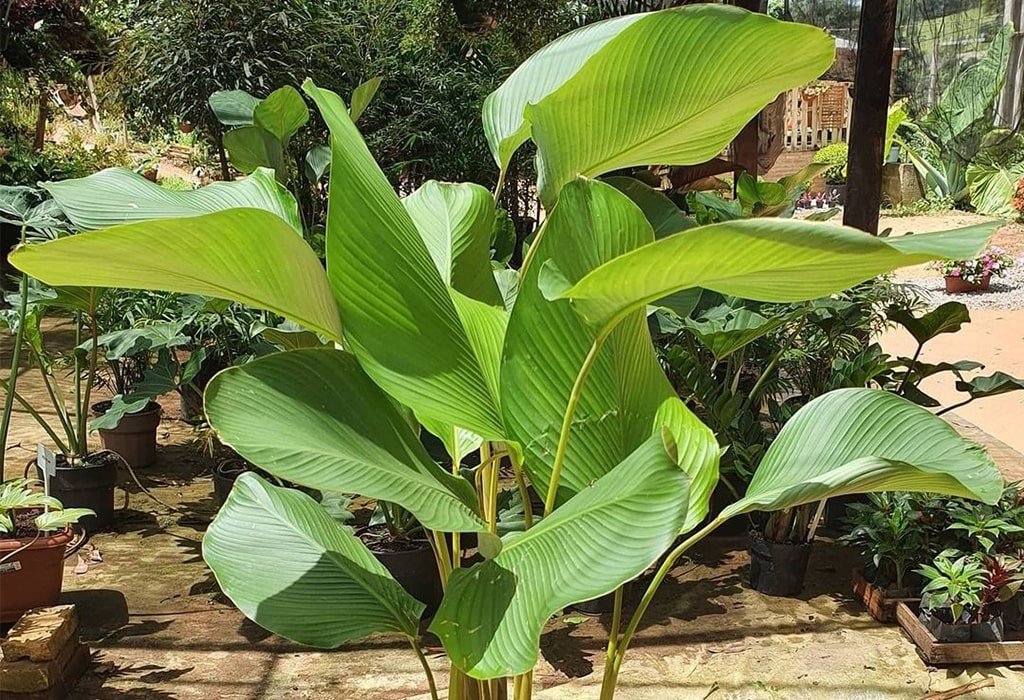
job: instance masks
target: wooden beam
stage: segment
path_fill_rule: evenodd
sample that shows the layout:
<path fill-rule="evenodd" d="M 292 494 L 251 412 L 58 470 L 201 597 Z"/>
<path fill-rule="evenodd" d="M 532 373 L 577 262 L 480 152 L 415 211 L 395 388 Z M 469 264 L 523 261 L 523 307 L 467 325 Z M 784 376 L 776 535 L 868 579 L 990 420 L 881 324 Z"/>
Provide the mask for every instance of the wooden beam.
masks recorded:
<path fill-rule="evenodd" d="M 733 141 L 732 148 L 733 161 L 756 179 L 758 174 L 759 131 L 758 126 L 758 119 L 756 115 L 740 132 Z M 765 12 L 761 0 L 733 0 L 734 5 L 753 12 Z"/>
<path fill-rule="evenodd" d="M 864 0 L 862 4 L 857 43 L 857 52 L 847 174 L 847 188 L 843 224 L 877 235 L 881 195 L 883 156 L 887 115 L 889 105 L 897 0 Z"/>

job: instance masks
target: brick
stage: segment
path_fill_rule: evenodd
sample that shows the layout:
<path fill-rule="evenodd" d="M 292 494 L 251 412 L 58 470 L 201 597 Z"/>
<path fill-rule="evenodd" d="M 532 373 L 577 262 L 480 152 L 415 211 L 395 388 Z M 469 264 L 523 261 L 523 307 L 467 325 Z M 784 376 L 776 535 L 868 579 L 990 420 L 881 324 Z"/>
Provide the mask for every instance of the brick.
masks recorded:
<path fill-rule="evenodd" d="M 6 698 L 6 693 L 25 693 L 43 691 L 60 684 L 66 669 L 84 646 L 75 641 L 66 644 L 55 659 L 47 661 L 34 661 L 26 659 L 16 661 L 0 660 L 0 693 Z"/>
<path fill-rule="evenodd" d="M 78 625 L 77 616 L 73 605 L 63 605 L 30 610 L 21 617 L 11 630 L 6 639 L 0 640 L 0 648 L 6 661 L 13 661 L 28 659 L 35 661 L 46 661 L 53 660 L 77 631 Z"/>
<path fill-rule="evenodd" d="M 45 689 L 35 691 L 21 692 L 5 689 L 0 683 L 0 695 L 5 700 L 64 700 L 68 695 L 87 668 L 90 662 L 90 655 L 88 647 L 83 644 L 73 644 L 67 646 L 72 652 L 67 664 L 58 675 L 54 677 L 52 685 Z M 40 663 L 21 660 L 13 663 Z M 9 663 L 3 660 L 0 665 Z"/>

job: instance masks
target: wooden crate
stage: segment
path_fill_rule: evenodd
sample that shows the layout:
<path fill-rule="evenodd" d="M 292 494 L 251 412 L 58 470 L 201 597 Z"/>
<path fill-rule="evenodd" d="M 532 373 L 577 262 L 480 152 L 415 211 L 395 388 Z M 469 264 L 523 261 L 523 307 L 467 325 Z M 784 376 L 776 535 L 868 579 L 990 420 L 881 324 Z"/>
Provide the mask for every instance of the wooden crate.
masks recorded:
<path fill-rule="evenodd" d="M 1024 661 L 1024 636 L 1019 632 L 1007 632 L 1007 639 L 1002 642 L 939 642 L 923 623 L 917 617 L 917 605 L 900 602 L 897 606 L 897 620 L 901 626 L 917 647 L 922 658 L 928 663 L 936 665 L 951 664 L 1004 663 Z"/>
<path fill-rule="evenodd" d="M 920 598 L 900 598 L 887 596 L 883 590 L 875 586 L 865 578 L 861 569 L 855 568 L 852 576 L 853 592 L 863 604 L 873 619 L 885 623 L 895 623 L 897 619 L 896 614 L 897 604 L 901 602 L 916 603 Z"/>

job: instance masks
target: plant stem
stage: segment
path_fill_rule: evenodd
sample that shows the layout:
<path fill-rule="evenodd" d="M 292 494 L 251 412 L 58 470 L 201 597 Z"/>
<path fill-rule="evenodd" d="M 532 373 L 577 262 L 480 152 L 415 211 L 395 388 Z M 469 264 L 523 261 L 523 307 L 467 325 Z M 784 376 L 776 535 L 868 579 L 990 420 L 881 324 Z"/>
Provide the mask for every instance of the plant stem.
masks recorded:
<path fill-rule="evenodd" d="M 68 450 L 67 446 L 56 434 L 42 415 L 34 408 L 19 394 L 15 391 L 9 389 L 9 384 L 0 379 L 0 384 L 8 394 L 13 396 L 18 402 L 32 417 L 37 423 L 48 435 L 62 453 L 68 454 Z"/>
<path fill-rule="evenodd" d="M 619 634 L 621 624 L 623 597 L 623 586 L 619 586 L 615 591 L 613 611 L 613 615 L 606 652 L 606 660 L 601 690 L 600 700 L 610 700 L 614 691 L 614 683 L 608 683 L 610 677 L 614 675 L 615 666 L 614 661 L 616 657 Z"/>
<path fill-rule="evenodd" d="M 58 399 L 52 383 L 52 377 L 46 370 L 43 365 L 42 357 L 35 350 L 29 347 L 39 368 L 41 377 L 49 398 L 60 420 L 66 435 L 69 436 L 73 434 L 73 429 L 63 401 Z"/>
<path fill-rule="evenodd" d="M 910 363 L 907 368 L 905 373 L 895 393 L 902 396 L 911 374 L 916 366 L 920 355 L 923 349 L 923 343 L 919 342 Z"/>
<path fill-rule="evenodd" d="M 533 525 L 533 520 L 532 505 L 527 487 L 525 481 L 522 466 L 517 457 L 511 450 L 509 454 L 512 465 L 518 490 L 524 507 L 524 523 L 526 529 L 530 529 Z"/>
<path fill-rule="evenodd" d="M 25 317 L 27 312 L 28 278 L 27 273 L 22 273 L 19 288 L 20 297 L 19 301 L 18 326 L 15 332 L 15 338 L 12 353 L 12 359 L 8 382 L 9 386 L 5 399 L 2 419 L 0 419 L 0 480 L 4 472 L 6 449 L 17 379 L 19 373 L 20 355 L 24 334 Z M 23 245 L 25 239 L 26 225 L 22 225 L 20 235 L 20 241 Z"/>
<path fill-rule="evenodd" d="M 971 397 L 966 400 L 961 402 L 942 409 L 937 411 L 935 415 L 940 416 L 955 409 L 962 407 L 974 401 L 976 397 Z"/>
<path fill-rule="evenodd" d="M 779 349 L 772 357 L 769 363 L 762 372 L 756 381 L 754 385 L 743 402 L 740 409 L 740 413 L 745 412 L 753 401 L 757 398 L 762 387 L 765 382 L 774 372 L 784 354 L 790 350 L 803 327 L 806 323 L 810 307 L 805 305 L 805 310 L 798 325 Z"/>
<path fill-rule="evenodd" d="M 501 168 L 499 172 L 499 176 L 493 195 L 493 199 L 496 205 L 497 204 L 504 188 L 507 172 L 506 168 Z"/>
<path fill-rule="evenodd" d="M 623 658 L 644 614 L 661 584 L 679 557 L 694 545 L 720 526 L 725 520 L 718 516 L 714 520 L 673 549 L 666 557 L 652 579 L 644 595 L 630 619 L 629 624 L 616 645 L 615 658 L 606 660 L 606 664 L 614 664 L 611 672 L 606 671 L 602 684 L 601 700 L 612 700 L 619 671 Z"/>
<path fill-rule="evenodd" d="M 572 424 L 576 408 L 582 393 L 583 386 L 588 375 L 600 352 L 604 340 L 613 327 L 610 325 L 597 335 L 581 366 L 572 388 L 565 411 L 557 445 L 548 489 L 545 503 L 544 516 L 549 515 L 554 508 L 562 469 L 564 462 Z"/>
<path fill-rule="evenodd" d="M 426 676 L 428 683 L 432 700 L 439 700 L 436 685 L 432 671 L 427 660 L 415 638 L 409 637 L 410 643 L 420 662 Z"/>
<path fill-rule="evenodd" d="M 83 459 L 88 456 L 88 444 L 87 419 L 92 389 L 95 380 L 98 354 L 98 325 L 96 315 L 96 298 L 97 292 L 96 288 L 89 288 L 89 319 L 92 344 L 89 357 L 83 404 L 81 413 L 82 417 L 79 436 L 80 443 L 79 448 L 80 455 Z"/>
<path fill-rule="evenodd" d="M 436 531 L 431 531 L 432 537 L 435 547 L 435 553 L 443 586 L 447 586 L 448 579 L 451 572 L 451 556 L 448 550 L 448 546 L 443 533 Z"/>

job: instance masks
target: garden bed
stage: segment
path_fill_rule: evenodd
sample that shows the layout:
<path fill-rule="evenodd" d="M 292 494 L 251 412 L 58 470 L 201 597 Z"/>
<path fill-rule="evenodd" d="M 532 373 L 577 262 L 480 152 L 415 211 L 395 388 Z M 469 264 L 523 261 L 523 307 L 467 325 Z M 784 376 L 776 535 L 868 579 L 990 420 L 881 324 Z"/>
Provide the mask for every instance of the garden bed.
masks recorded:
<path fill-rule="evenodd" d="M 860 568 L 854 568 L 852 576 L 853 592 L 863 604 L 873 619 L 885 623 L 897 623 L 897 605 L 902 602 L 907 603 L 916 603 L 920 598 L 891 597 L 887 595 L 885 590 L 876 586 L 865 578 Z"/>
<path fill-rule="evenodd" d="M 918 618 L 918 604 L 900 601 L 897 605 L 897 620 L 904 631 L 915 644 L 922 659 L 932 665 L 1024 662 L 1024 632 L 1007 630 L 1004 642 L 940 642 L 935 637 Z"/>

